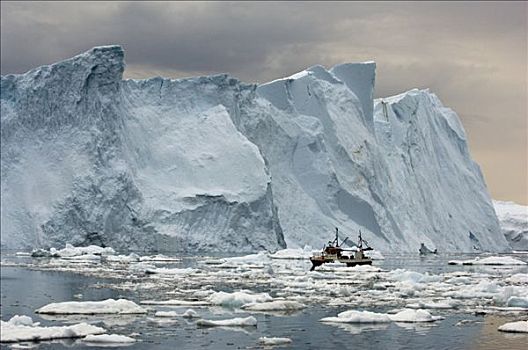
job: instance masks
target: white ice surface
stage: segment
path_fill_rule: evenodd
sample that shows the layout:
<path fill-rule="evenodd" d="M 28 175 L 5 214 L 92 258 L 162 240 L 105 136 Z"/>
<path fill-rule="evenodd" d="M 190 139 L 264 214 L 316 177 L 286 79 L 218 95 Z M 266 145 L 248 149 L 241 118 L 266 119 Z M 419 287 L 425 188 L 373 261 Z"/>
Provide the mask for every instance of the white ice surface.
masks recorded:
<path fill-rule="evenodd" d="M 231 307 L 240 307 L 245 304 L 269 302 L 273 299 L 268 293 L 253 293 L 249 291 L 239 291 L 237 292 L 228 293 L 226 292 L 216 292 L 210 295 L 207 299 L 209 303 L 215 305 L 219 305 Z"/>
<path fill-rule="evenodd" d="M 503 332 L 522 333 L 528 333 L 528 320 L 524 321 L 520 321 L 507 323 L 499 327 L 498 330 Z"/>
<path fill-rule="evenodd" d="M 297 259 L 301 260 L 304 259 L 308 259 L 313 255 L 311 246 L 306 246 L 303 248 L 288 248 L 281 250 L 278 251 L 272 254 L 270 254 L 270 258 L 275 259 L 291 259 L 295 260 Z"/>
<path fill-rule="evenodd" d="M 349 310 L 344 312 L 339 313 L 337 317 L 326 317 L 320 320 L 323 322 L 344 323 L 384 323 L 391 322 L 391 318 L 387 314 L 364 311 Z"/>
<path fill-rule="evenodd" d="M 500 223 L 500 226 L 502 231 L 509 243 L 512 249 L 517 250 L 528 251 L 528 206 L 524 206 L 513 202 L 497 201 L 493 201 L 494 208 Z"/>
<path fill-rule="evenodd" d="M 147 313 L 147 310 L 146 310 L 130 300 L 122 299 L 114 300 L 113 298 L 101 301 L 73 301 L 48 304 L 36 310 L 35 313 L 46 314 L 140 314 Z"/>
<path fill-rule="evenodd" d="M 248 311 L 285 311 L 300 310 L 308 307 L 304 304 L 300 303 L 296 301 L 282 300 L 272 300 L 274 301 L 252 303 L 244 304 L 241 308 Z"/>
<path fill-rule="evenodd" d="M 389 315 L 389 317 L 392 321 L 399 322 L 407 322 L 411 323 L 420 322 L 433 322 L 444 318 L 440 316 L 435 316 L 431 315 L 428 311 L 420 309 L 417 310 L 413 309 L 405 309 L 393 315 Z"/>
<path fill-rule="evenodd" d="M 227 327 L 234 326 L 257 326 L 257 319 L 251 316 L 244 318 L 236 318 L 217 320 L 199 319 L 196 323 L 198 326 L 207 327 L 223 326 Z"/>
<path fill-rule="evenodd" d="M 265 346 L 269 346 L 287 344 L 293 343 L 291 339 L 286 337 L 261 337 L 258 339 L 258 343 Z"/>
<path fill-rule="evenodd" d="M 84 342 L 91 343 L 104 343 L 102 344 L 109 343 L 115 344 L 128 343 L 132 343 L 136 342 L 136 339 L 127 336 L 115 334 L 100 334 L 96 335 L 89 335 L 84 338 L 83 339 Z"/>
<path fill-rule="evenodd" d="M 506 256 L 495 256 L 493 257 L 477 258 L 470 260 L 453 260 L 449 261 L 449 264 L 454 265 L 527 265 L 527 263 L 521 260 Z"/>
<path fill-rule="evenodd" d="M 184 318 L 199 318 L 200 316 L 195 310 L 191 309 L 187 309 L 181 316 Z"/>
<path fill-rule="evenodd" d="M 143 300 L 139 303 L 141 304 L 148 305 L 160 305 L 181 306 L 204 306 L 211 305 L 211 303 L 207 301 L 190 300 L 170 299 L 168 300 Z"/>
<path fill-rule="evenodd" d="M 1 325 L 0 332 L 0 342 L 11 342 L 34 341 L 59 339 L 70 338 L 79 338 L 96 334 L 101 334 L 107 332 L 103 328 L 83 323 L 66 326 L 53 326 L 45 327 L 32 322 L 31 318 L 24 316 L 23 320 L 20 316 L 16 316 L 8 321 L 0 321 Z"/>

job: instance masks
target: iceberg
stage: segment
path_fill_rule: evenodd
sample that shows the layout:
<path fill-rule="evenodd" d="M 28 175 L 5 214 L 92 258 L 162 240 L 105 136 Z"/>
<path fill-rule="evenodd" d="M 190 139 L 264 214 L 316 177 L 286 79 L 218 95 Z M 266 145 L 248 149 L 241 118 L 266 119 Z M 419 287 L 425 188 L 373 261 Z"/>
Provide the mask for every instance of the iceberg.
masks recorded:
<path fill-rule="evenodd" d="M 24 74 L 1 76 L 1 248 L 18 249 L 47 248 L 69 244 L 74 246 L 111 245 L 115 250 L 252 252 L 322 246 L 335 226 L 354 238 L 358 230 L 380 252 L 399 251 L 416 252 L 421 243 L 439 251 L 506 251 L 510 247 L 502 234 L 479 166 L 471 159 L 464 130 L 457 115 L 428 90 L 412 90 L 396 96 L 374 100 L 375 62 L 347 63 L 328 69 L 317 65 L 291 76 L 260 85 L 246 84 L 226 74 L 173 80 L 159 77 L 142 80 L 123 80 L 124 52 L 120 46 L 102 46 L 52 65 L 39 67 Z"/>
<path fill-rule="evenodd" d="M 528 206 L 519 205 L 513 202 L 499 201 L 493 201 L 494 208 L 500 223 L 501 229 L 513 250 L 528 251 Z"/>

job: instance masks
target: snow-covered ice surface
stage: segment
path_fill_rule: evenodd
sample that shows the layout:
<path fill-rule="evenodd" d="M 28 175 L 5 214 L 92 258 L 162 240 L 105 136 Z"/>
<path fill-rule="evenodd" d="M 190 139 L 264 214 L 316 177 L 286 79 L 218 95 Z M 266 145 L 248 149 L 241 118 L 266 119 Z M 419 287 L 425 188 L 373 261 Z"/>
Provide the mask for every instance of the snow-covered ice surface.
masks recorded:
<path fill-rule="evenodd" d="M 524 321 L 520 321 L 507 323 L 499 327 L 498 330 L 503 332 L 520 333 L 528 333 L 528 320 Z"/>
<path fill-rule="evenodd" d="M 241 308 L 245 310 L 252 311 L 287 311 L 300 310 L 306 308 L 306 305 L 303 304 L 296 301 L 286 300 L 272 300 L 274 301 L 262 302 L 254 302 L 242 305 Z"/>
<path fill-rule="evenodd" d="M 259 344 L 261 344 L 267 346 L 280 345 L 293 343 L 291 339 L 286 337 L 260 337 L 258 340 Z"/>
<path fill-rule="evenodd" d="M 80 302 L 74 301 L 55 303 L 53 303 L 43 306 L 36 310 L 37 313 L 44 314 L 140 314 L 147 313 L 147 311 L 132 301 L 123 299 L 116 300 L 112 299 L 108 299 L 103 301 L 84 301 Z"/>
<path fill-rule="evenodd" d="M 133 338 L 127 336 L 115 334 L 100 334 L 98 335 L 89 335 L 84 338 L 83 341 L 88 343 L 107 344 L 114 344 L 133 343 L 137 341 Z"/>
<path fill-rule="evenodd" d="M 517 250 L 528 251 L 528 206 L 524 206 L 513 202 L 497 201 L 493 201 L 493 203 L 500 225 L 502 231 L 513 250 Z"/>
<path fill-rule="evenodd" d="M 432 322 L 444 319 L 442 316 L 435 316 L 431 315 L 428 311 L 419 309 L 418 310 L 410 309 L 406 309 L 399 312 L 394 315 L 389 315 L 390 319 L 395 322 L 407 322 L 411 323 L 424 322 Z"/>
<path fill-rule="evenodd" d="M 323 322 L 346 323 L 382 323 L 391 322 L 391 319 L 388 314 L 384 314 L 366 311 L 349 310 L 349 311 L 342 312 L 336 317 L 326 317 L 320 320 Z"/>
<path fill-rule="evenodd" d="M 257 303 L 270 302 L 273 298 L 267 293 L 254 293 L 246 291 L 239 291 L 237 292 L 228 293 L 224 292 L 216 292 L 210 295 L 207 300 L 213 305 L 218 305 L 230 307 L 240 307 L 246 304 Z"/>
<path fill-rule="evenodd" d="M 90 335 L 105 333 L 105 329 L 84 323 L 67 326 L 40 326 L 39 323 L 34 323 L 30 317 L 24 316 L 15 316 L 7 321 L 0 321 L 0 342 L 9 342 L 37 341 L 72 338 L 81 338 Z"/>
<path fill-rule="evenodd" d="M 257 327 L 257 319 L 251 316 L 244 318 L 238 318 L 226 319 L 214 320 L 200 319 L 196 322 L 198 326 L 207 327 L 214 327 L 221 326 L 225 327 L 242 326 L 252 326 Z"/>
<path fill-rule="evenodd" d="M 456 265 L 526 265 L 527 263 L 521 260 L 510 257 L 492 257 L 478 258 L 474 259 L 468 260 L 453 260 L 449 261 L 449 264 Z"/>
<path fill-rule="evenodd" d="M 1 247 L 18 249 L 47 248 L 65 245 L 110 245 L 115 249 L 179 251 L 273 251 L 284 248 L 322 247 L 335 225 L 354 237 L 360 228 L 371 245 L 382 252 L 417 251 L 421 243 L 440 252 L 473 250 L 506 251 L 509 247 L 500 230 L 491 201 L 478 166 L 470 157 L 465 133 L 457 115 L 428 90 L 412 90 L 399 95 L 373 101 L 375 63 L 341 64 L 329 69 L 317 65 L 292 76 L 255 86 L 225 75 L 170 80 L 157 77 L 144 80 L 122 80 L 125 54 L 119 45 L 96 48 L 56 64 L 36 68 L 24 74 L 1 76 L 1 217 Z"/>

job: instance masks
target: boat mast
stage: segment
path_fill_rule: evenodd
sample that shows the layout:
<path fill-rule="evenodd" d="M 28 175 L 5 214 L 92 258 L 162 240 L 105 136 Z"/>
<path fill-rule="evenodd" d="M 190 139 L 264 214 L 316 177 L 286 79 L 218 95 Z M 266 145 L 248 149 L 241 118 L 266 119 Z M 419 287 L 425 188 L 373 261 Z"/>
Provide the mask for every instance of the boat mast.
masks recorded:
<path fill-rule="evenodd" d="M 362 249 L 362 240 L 363 242 L 361 235 L 361 230 L 359 230 L 359 235 L 358 248 L 361 249 Z"/>

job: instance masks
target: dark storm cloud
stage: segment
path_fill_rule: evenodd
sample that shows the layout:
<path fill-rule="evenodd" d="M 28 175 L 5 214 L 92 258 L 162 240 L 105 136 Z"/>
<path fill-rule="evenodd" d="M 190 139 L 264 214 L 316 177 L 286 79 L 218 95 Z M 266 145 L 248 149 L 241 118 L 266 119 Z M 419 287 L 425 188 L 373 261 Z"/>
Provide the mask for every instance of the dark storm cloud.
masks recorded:
<path fill-rule="evenodd" d="M 467 130 L 473 154 L 482 166 L 493 195 L 499 198 L 527 203 L 527 118 L 526 114 L 527 6 L 525 2 L 483 2 L 350 2 L 329 3 L 269 2 L 248 3 L 204 2 L 35 2 L 1 2 L 1 74 L 21 73 L 39 65 L 51 63 L 84 51 L 93 46 L 117 43 L 125 48 L 127 65 L 125 77 L 140 77 L 160 75 L 173 77 L 228 72 L 246 81 L 266 81 L 293 73 L 315 64 L 332 65 L 350 61 L 377 60 L 376 94 L 381 97 L 416 87 L 429 87 L 448 105 L 459 113 Z"/>

